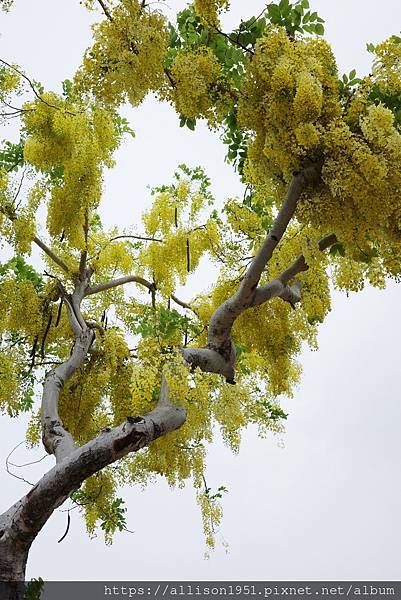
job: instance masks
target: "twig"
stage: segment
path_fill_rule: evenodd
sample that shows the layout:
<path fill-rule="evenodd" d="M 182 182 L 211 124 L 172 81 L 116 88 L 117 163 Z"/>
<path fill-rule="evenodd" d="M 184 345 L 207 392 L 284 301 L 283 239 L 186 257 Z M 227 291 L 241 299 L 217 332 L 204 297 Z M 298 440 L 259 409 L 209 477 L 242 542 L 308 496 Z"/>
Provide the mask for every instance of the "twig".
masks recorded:
<path fill-rule="evenodd" d="M 24 478 L 19 476 L 18 476 L 10 471 L 9 466 L 9 460 L 12 455 L 18 447 L 19 447 L 26 442 L 25 441 L 24 439 L 23 441 L 16 445 L 11 451 L 6 458 L 5 462 L 6 468 L 7 473 L 15 478 L 20 480 L 28 484 L 33 487 L 35 485 Z"/>
<path fill-rule="evenodd" d="M 13 199 L 13 205 L 14 205 L 20 193 L 25 175 L 26 170 L 24 169 L 22 173 L 22 174 L 17 191 Z M 19 206 L 19 202 L 18 205 L 15 207 L 18 208 Z"/>
<path fill-rule="evenodd" d="M 110 242 L 123 238 L 131 238 L 146 241 L 153 241 L 162 243 L 165 241 L 159 238 L 150 237 L 135 235 L 119 235 L 114 237 L 109 240 Z"/>
<path fill-rule="evenodd" d="M 35 461 L 31 461 L 26 463 L 20 464 L 16 464 L 10 461 L 8 461 L 8 464 L 16 468 L 21 468 L 35 464 L 42 462 L 45 459 L 49 457 L 49 456 L 50 455 L 46 454 L 39 459 Z M 25 442 L 21 442 L 21 444 L 23 443 Z"/>
<path fill-rule="evenodd" d="M 41 356 L 43 360 L 45 357 L 45 344 L 47 336 L 51 326 L 53 316 L 52 313 L 50 313 L 47 325 L 42 339 L 41 346 Z"/>
<path fill-rule="evenodd" d="M 245 51 L 249 53 L 253 56 L 254 56 L 254 51 L 249 48 L 248 48 L 242 44 L 239 40 L 234 39 L 228 34 L 218 29 L 219 28 L 215 25 L 214 24 L 214 29 L 215 29 L 217 33 L 221 35 L 230 41 L 231 43 L 240 47 Z"/>
<path fill-rule="evenodd" d="M 21 71 L 14 66 L 4 60 L 0 58 L 0 62 L 1 62 L 8 67 L 13 70 L 28 82 L 28 83 L 37 99 L 44 103 L 46 105 L 52 108 L 57 110 L 61 110 L 60 107 L 54 105 L 46 101 L 37 91 L 31 79 Z M 76 117 L 76 113 L 66 110 L 65 113 Z"/>
<path fill-rule="evenodd" d="M 103 0 L 98 0 L 98 2 L 100 5 L 104 13 L 108 19 L 112 22 L 113 20 L 113 18 L 111 14 L 107 8 Z"/>

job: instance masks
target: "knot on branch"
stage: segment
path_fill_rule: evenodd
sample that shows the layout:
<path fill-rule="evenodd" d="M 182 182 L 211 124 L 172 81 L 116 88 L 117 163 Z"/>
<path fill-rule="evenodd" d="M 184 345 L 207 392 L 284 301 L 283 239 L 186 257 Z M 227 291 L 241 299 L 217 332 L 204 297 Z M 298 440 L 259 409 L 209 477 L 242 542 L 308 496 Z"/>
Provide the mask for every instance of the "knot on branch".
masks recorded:
<path fill-rule="evenodd" d="M 232 344 L 230 355 L 220 353 L 220 352 L 212 348 L 185 348 L 181 350 L 183 356 L 187 363 L 194 369 L 198 367 L 201 371 L 206 372 L 215 373 L 223 376 L 230 383 L 234 382 L 235 369 L 234 371 L 235 361 L 235 350 Z"/>
<path fill-rule="evenodd" d="M 280 294 L 279 297 L 285 301 L 286 301 L 291 305 L 293 309 L 295 309 L 295 305 L 301 301 L 301 291 L 302 287 L 300 282 L 296 279 L 292 285 L 285 285 L 283 290 Z"/>
<path fill-rule="evenodd" d="M 321 174 L 322 169 L 324 161 L 322 156 L 318 161 L 307 166 L 297 173 L 294 173 L 294 176 L 298 176 L 301 177 L 305 186 L 311 185 L 315 185 L 320 180 Z"/>

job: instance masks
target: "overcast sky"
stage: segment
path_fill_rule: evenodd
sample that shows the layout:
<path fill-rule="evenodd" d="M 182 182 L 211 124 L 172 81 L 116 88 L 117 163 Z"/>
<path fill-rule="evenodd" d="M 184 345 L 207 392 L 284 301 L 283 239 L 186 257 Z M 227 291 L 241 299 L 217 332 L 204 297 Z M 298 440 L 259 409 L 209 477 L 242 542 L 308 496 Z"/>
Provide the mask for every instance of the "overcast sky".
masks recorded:
<path fill-rule="evenodd" d="M 170 490 L 162 480 L 142 492 L 138 487 L 123 490 L 128 509 L 128 527 L 135 532 L 116 535 L 113 546 L 106 548 L 101 537 L 89 540 L 80 517 L 74 510 L 69 535 L 61 544 L 56 544 L 66 527 L 66 512 L 57 511 L 33 545 L 26 575 L 50 580 L 205 579 L 306 579 L 401 579 L 401 482 L 401 424 L 400 391 L 401 287 L 392 284 L 384 291 L 370 289 L 348 296 L 335 294 L 332 311 L 321 328 L 319 352 L 304 351 L 301 358 L 305 370 L 294 400 L 282 400 L 289 417 L 286 435 L 260 440 L 252 427 L 245 434 L 239 456 L 234 456 L 218 441 L 209 450 L 207 483 L 214 488 L 224 484 L 229 491 L 224 498 L 224 514 L 221 533 L 230 546 L 227 554 L 220 543 L 208 561 L 203 559 L 204 545 L 200 516 L 190 484 L 183 490 Z M 105 224 L 125 226 L 135 222 L 149 199 L 147 186 L 168 182 L 178 163 L 205 166 L 218 200 L 242 193 L 236 177 L 223 160 L 225 151 L 217 137 L 201 126 L 195 133 L 180 129 L 172 109 L 149 98 L 138 110 L 125 110 L 137 135 L 118 152 L 118 166 L 107 175 L 102 217 Z M 16 0 L 11 14 L 1 17 L 0 57 L 21 65 L 30 76 L 50 89 L 59 89 L 59 81 L 72 76 L 89 41 L 92 16 L 75 0 Z M 376 43 L 401 29 L 401 2 L 394 0 L 311 0 L 311 5 L 326 21 L 327 39 L 332 43 L 341 73 L 356 68 L 359 76 L 369 72 L 371 55 L 366 52 L 366 42 Z M 24 438 L 25 420 L 11 421 L 3 417 L 0 421 L 0 458 Z M 30 488 L 0 471 L 1 512 Z M 232 14 L 224 21 L 227 29 L 242 17 L 258 14 L 265 4 L 259 0 L 232 0 Z M 209 285 L 206 267 L 181 295 L 187 297 Z M 21 470 L 32 481 L 54 462 L 50 456 L 39 466 Z M 42 455 L 42 449 L 28 454 L 22 447 L 14 456 L 15 462 L 26 462 Z M 186 3 L 180 0 L 169 0 L 165 9 L 171 18 Z"/>

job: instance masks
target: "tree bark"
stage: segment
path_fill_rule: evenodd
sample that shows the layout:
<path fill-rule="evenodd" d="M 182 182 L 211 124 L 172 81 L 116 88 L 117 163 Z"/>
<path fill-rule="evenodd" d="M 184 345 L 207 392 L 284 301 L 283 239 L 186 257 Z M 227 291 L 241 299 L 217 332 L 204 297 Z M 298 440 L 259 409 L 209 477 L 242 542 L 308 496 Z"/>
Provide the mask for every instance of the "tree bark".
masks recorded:
<path fill-rule="evenodd" d="M 24 581 L 27 558 L 32 543 L 51 515 L 87 478 L 131 452 L 135 452 L 156 439 L 182 426 L 186 418 L 185 409 L 174 405 L 170 400 L 166 381 L 163 376 L 162 389 L 159 401 L 155 409 L 145 416 L 127 417 L 126 421 L 117 427 L 102 431 L 97 437 L 81 447 L 75 449 L 61 460 L 39 480 L 29 493 L 13 505 L 7 512 L 0 516 L 0 581 L 14 583 L 12 582 Z"/>

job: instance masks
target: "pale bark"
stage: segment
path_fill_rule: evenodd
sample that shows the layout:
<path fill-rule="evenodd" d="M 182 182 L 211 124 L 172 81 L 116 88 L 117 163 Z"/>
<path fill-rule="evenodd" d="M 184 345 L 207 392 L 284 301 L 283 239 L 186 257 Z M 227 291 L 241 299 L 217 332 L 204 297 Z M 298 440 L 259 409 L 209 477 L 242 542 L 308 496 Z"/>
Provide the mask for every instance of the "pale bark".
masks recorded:
<path fill-rule="evenodd" d="M 299 198 L 308 186 L 316 182 L 320 175 L 320 166 L 314 165 L 294 175 L 282 205 L 271 229 L 268 233 L 260 249 L 248 268 L 237 292 L 230 298 L 220 305 L 211 317 L 208 334 L 208 347 L 215 350 L 228 360 L 232 352 L 231 330 L 235 321 L 242 312 L 252 306 L 253 302 L 261 276 L 274 251 L 284 234 L 295 213 Z"/>
<path fill-rule="evenodd" d="M 13 505 L 7 512 L 0 516 L 0 581 L 24 581 L 26 561 L 31 544 L 51 515 L 87 478 L 131 452 L 136 452 L 152 441 L 182 426 L 186 418 L 185 409 L 171 401 L 166 381 L 163 377 L 159 402 L 153 411 L 143 416 L 128 416 L 125 422 L 115 428 L 104 430 L 93 440 L 78 448 L 70 440 L 65 441 L 65 429 L 62 433 L 63 443 L 50 445 L 59 456 L 56 465 L 40 479 L 27 495 Z"/>
<path fill-rule="evenodd" d="M 47 452 L 55 456 L 56 465 L 40 479 L 30 492 L 0 516 L 0 581 L 10 582 L 10 586 L 1 592 L 9 598 L 19 598 L 21 591 L 13 583 L 24 580 L 26 563 L 31 544 L 51 515 L 87 478 L 131 452 L 135 452 L 157 438 L 177 429 L 185 422 L 186 410 L 170 399 L 167 382 L 163 374 L 159 402 L 149 414 L 142 416 L 128 416 L 125 422 L 115 428 L 103 430 L 96 438 L 78 448 L 72 436 L 64 427 L 58 412 L 58 403 L 60 392 L 69 379 L 85 361 L 95 337 L 94 332 L 81 313 L 81 303 L 89 288 L 92 270 L 83 267 L 71 296 L 60 286 L 60 292 L 67 307 L 71 326 L 76 338 L 70 357 L 63 363 L 46 374 L 43 388 L 42 405 L 42 439 Z"/>
<path fill-rule="evenodd" d="M 63 459 L 76 449 L 76 445 L 70 433 L 65 429 L 59 416 L 57 407 L 60 391 L 70 378 L 79 368 L 86 358 L 94 337 L 93 330 L 87 327 L 81 331 L 75 343 L 71 354 L 68 360 L 51 371 L 46 375 L 43 387 L 42 406 L 42 440 L 47 452 L 54 455 L 57 462 Z"/>
<path fill-rule="evenodd" d="M 309 267 L 304 256 L 300 255 L 292 264 L 275 279 L 268 283 L 257 288 L 251 306 L 254 307 L 262 304 L 274 297 L 280 297 L 285 300 L 294 305 L 301 300 L 301 285 L 296 279 L 292 285 L 287 284 L 300 273 L 309 269 Z M 321 239 L 318 243 L 319 250 L 323 251 L 327 249 L 337 242 L 336 234 L 331 234 Z"/>
<path fill-rule="evenodd" d="M 150 291 L 153 291 L 155 288 L 154 284 L 148 281 L 141 277 L 133 275 L 122 277 L 117 279 L 106 282 L 103 282 L 92 286 L 87 288 L 85 295 L 86 296 L 92 295 L 110 289 L 133 282 L 133 283 L 137 283 L 145 287 Z"/>
<path fill-rule="evenodd" d="M 36 236 L 35 236 L 33 240 L 35 244 L 45 252 L 54 262 L 66 272 L 68 273 L 69 272 L 69 268 L 67 264 L 57 255 L 41 240 Z"/>

